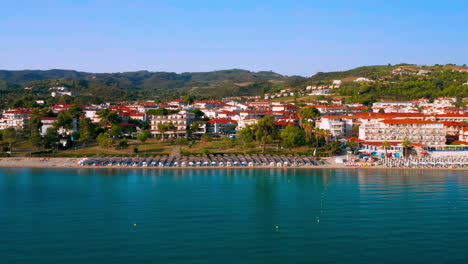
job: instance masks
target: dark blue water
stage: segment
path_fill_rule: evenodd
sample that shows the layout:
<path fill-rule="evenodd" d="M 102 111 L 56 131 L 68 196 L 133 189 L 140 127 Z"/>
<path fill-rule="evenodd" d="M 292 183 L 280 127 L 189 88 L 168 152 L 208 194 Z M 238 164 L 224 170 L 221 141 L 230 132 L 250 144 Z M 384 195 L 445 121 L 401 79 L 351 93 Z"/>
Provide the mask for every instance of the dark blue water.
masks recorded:
<path fill-rule="evenodd" d="M 468 175 L 467 171 L 345 170 L 283 170 L 267 169 L 213 170 L 140 170 L 32 169 L 0 169 L 0 263 L 421 263 L 468 263 Z"/>

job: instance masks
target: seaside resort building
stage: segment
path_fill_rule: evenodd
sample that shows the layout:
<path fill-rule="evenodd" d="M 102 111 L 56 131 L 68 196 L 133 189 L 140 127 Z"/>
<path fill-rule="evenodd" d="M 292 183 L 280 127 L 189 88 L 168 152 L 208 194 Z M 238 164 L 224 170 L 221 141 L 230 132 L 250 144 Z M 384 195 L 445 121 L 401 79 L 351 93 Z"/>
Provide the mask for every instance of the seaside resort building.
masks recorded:
<path fill-rule="evenodd" d="M 187 137 L 187 130 L 190 126 L 191 122 L 195 120 L 195 115 L 196 114 L 184 111 L 180 111 L 180 112 L 172 114 L 166 115 L 155 115 L 151 116 L 150 127 L 151 125 L 151 134 L 155 136 L 159 136 L 161 137 L 168 138 Z M 161 131 L 159 127 L 160 124 L 168 125 L 169 124 L 173 124 L 175 128 L 170 130 L 165 131 Z"/>
<path fill-rule="evenodd" d="M 406 138 L 412 142 L 427 145 L 444 145 L 446 140 L 446 129 L 443 123 L 435 122 L 435 121 L 411 119 L 387 119 L 385 120 L 381 120 L 374 122 L 369 122 L 362 125 L 359 129 L 359 138 L 362 140 L 374 142 L 382 142 L 386 140 L 389 142 L 401 142 Z"/>

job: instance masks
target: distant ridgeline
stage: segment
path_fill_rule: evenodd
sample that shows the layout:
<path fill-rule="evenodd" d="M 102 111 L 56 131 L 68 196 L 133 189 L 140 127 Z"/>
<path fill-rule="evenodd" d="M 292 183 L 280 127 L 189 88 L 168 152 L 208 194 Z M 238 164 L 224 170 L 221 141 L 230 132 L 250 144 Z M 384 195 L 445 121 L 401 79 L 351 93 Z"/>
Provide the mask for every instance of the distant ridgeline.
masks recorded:
<path fill-rule="evenodd" d="M 34 70 L 12 71 L 0 70 L 0 101 L 4 104 L 23 97 L 36 100 L 69 101 L 80 104 L 84 103 L 101 102 L 107 100 L 154 100 L 177 99 L 188 94 L 202 98 L 217 98 L 231 96 L 243 96 L 262 95 L 279 91 L 286 88 L 293 88 L 297 90 L 305 90 L 306 86 L 311 85 L 331 84 L 333 80 L 342 80 L 342 86 L 332 91 L 332 94 L 343 96 L 349 101 L 367 103 L 381 99 L 392 100 L 404 100 L 415 99 L 423 97 L 432 98 L 440 96 L 451 96 L 464 97 L 468 96 L 468 67 L 452 65 L 421 66 L 408 64 L 393 65 L 365 66 L 341 72 L 320 72 L 309 78 L 297 76 L 285 76 L 269 71 L 253 72 L 237 69 L 206 72 L 177 73 L 140 71 L 134 72 L 112 73 L 91 73 L 68 70 L 48 70 L 44 71 Z M 75 94 L 72 98 L 51 98 L 50 87 L 66 87 Z M 356 82 L 357 78 L 370 80 Z"/>

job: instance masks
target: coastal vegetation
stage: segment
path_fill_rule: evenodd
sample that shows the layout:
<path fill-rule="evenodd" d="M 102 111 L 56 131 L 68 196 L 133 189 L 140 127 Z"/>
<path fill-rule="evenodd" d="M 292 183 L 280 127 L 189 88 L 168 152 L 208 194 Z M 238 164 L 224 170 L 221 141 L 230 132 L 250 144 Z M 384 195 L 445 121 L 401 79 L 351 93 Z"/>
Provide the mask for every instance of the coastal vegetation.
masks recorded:
<path fill-rule="evenodd" d="M 31 107 L 38 106 L 36 100 L 44 100 L 46 105 L 51 105 L 59 103 L 74 103 L 79 105 L 93 103 L 101 103 L 107 100 L 152 100 L 157 101 L 171 99 L 180 99 L 188 96 L 191 100 L 217 98 L 232 96 L 262 96 L 267 93 L 274 93 L 286 88 L 292 88 L 296 91 L 296 95 L 289 99 L 296 101 L 302 100 L 307 97 L 297 95 L 299 91 L 304 91 L 307 86 L 331 84 L 332 80 L 343 80 L 342 85 L 332 93 L 336 96 L 340 96 L 348 102 L 359 102 L 368 105 L 378 100 L 406 100 L 424 97 L 432 99 L 439 96 L 450 96 L 463 97 L 468 94 L 468 86 L 462 84 L 468 81 L 468 67 L 451 65 L 420 66 L 408 64 L 391 65 L 364 66 L 346 71 L 334 72 L 320 72 L 308 78 L 299 76 L 285 76 L 269 71 L 253 72 L 236 69 L 208 72 L 188 73 L 154 72 L 144 71 L 116 73 L 91 73 L 63 70 L 35 71 L 0 71 L 0 101 L 3 107 Z M 65 86 L 74 92 L 74 96 L 51 97 L 49 87 Z M 391 73 L 396 69 L 401 69 L 414 73 L 423 69 L 427 74 L 396 75 Z M 372 82 L 353 82 L 358 77 L 368 78 Z"/>

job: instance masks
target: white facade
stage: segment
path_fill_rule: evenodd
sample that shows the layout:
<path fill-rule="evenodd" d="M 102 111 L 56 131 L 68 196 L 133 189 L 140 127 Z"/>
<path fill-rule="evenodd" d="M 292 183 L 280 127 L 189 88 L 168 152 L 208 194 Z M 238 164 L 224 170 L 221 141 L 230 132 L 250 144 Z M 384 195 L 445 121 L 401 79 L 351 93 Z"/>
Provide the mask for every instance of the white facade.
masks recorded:
<path fill-rule="evenodd" d="M 151 133 L 154 135 L 160 135 L 164 134 L 164 136 L 173 137 L 183 137 L 187 136 L 187 130 L 190 124 L 195 118 L 195 114 L 184 111 L 181 111 L 178 113 L 167 115 L 155 115 L 151 117 L 150 126 L 151 124 Z M 175 128 L 174 130 L 167 131 L 163 133 L 160 130 L 158 126 L 161 124 L 173 124 Z"/>
<path fill-rule="evenodd" d="M 446 129 L 442 123 L 433 122 L 433 121 L 401 119 L 392 119 L 390 120 L 384 120 L 369 122 L 362 124 L 359 129 L 359 138 L 362 140 L 376 142 L 382 142 L 386 140 L 389 142 L 401 142 L 406 138 L 413 143 L 418 143 L 428 145 L 444 145 L 446 140 Z"/>

